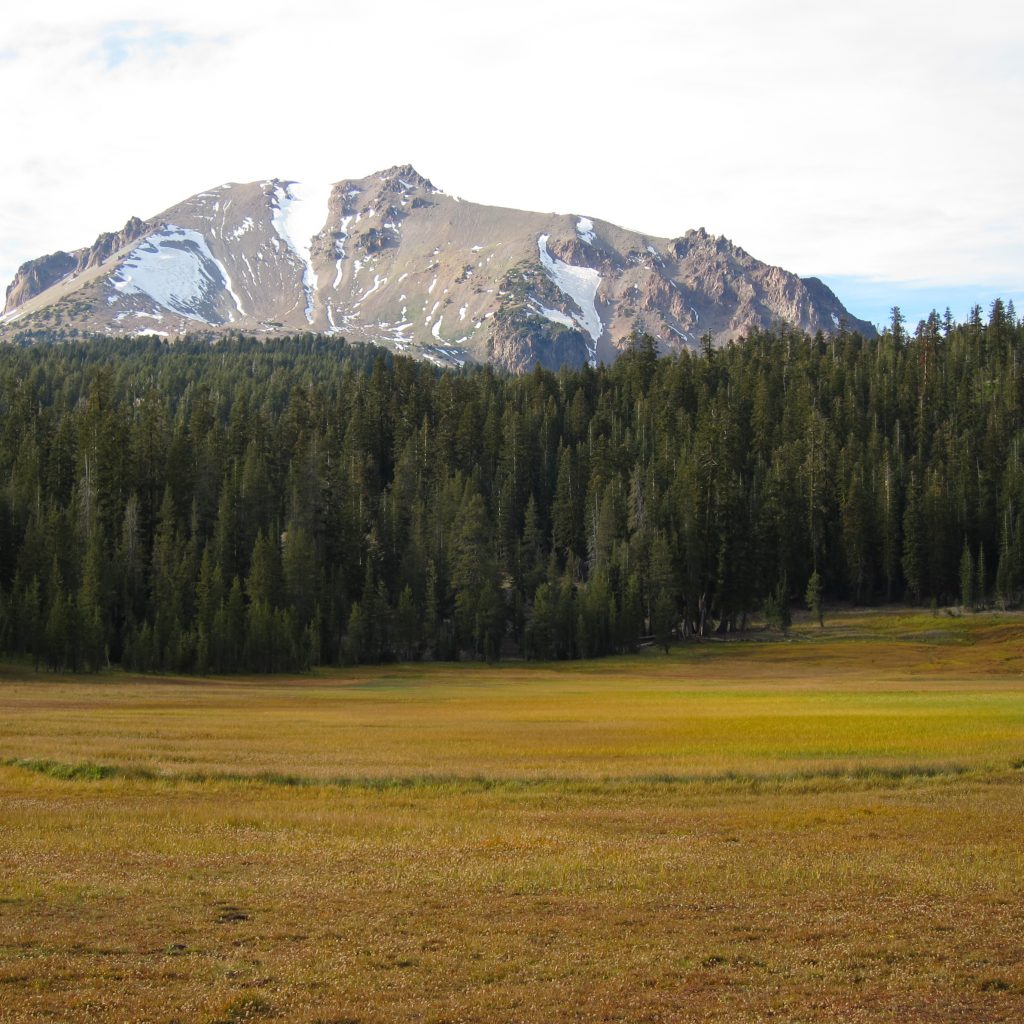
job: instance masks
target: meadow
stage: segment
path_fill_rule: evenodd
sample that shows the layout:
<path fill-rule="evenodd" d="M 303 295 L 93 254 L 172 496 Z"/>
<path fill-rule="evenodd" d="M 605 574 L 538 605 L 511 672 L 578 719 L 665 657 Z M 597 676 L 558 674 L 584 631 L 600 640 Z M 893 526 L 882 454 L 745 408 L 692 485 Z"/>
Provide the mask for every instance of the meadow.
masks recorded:
<path fill-rule="evenodd" d="M 1020 615 L 847 614 L 826 625 L 798 624 L 788 640 L 705 643 L 588 663 L 384 666 L 287 677 L 198 679 L 118 674 L 73 677 L 0 666 L 0 1021 L 371 1022 L 552 1021 L 1014 1022 L 1024 1019 L 1024 622 Z"/>

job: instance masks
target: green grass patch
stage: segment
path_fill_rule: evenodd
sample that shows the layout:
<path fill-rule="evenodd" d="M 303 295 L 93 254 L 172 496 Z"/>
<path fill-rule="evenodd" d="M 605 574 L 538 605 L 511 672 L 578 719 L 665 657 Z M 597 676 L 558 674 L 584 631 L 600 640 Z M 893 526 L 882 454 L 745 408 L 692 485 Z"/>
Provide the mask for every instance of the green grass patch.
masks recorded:
<path fill-rule="evenodd" d="M 168 785 L 224 785 L 339 789 L 375 792 L 418 791 L 479 793 L 493 791 L 554 790 L 568 792 L 586 792 L 703 786 L 755 792 L 786 788 L 822 789 L 888 787 L 929 780 L 952 781 L 968 775 L 980 779 L 994 779 L 1024 769 L 1024 761 L 981 768 L 955 764 L 838 767 L 819 770 L 764 773 L 727 772 L 715 774 L 651 774 L 632 776 L 606 776 L 599 778 L 551 776 L 501 777 L 439 775 L 315 777 L 273 772 L 169 772 L 133 766 L 63 763 L 52 760 L 14 759 L 0 760 L 1 764 L 61 781 L 96 782 L 111 780 L 141 780 Z"/>

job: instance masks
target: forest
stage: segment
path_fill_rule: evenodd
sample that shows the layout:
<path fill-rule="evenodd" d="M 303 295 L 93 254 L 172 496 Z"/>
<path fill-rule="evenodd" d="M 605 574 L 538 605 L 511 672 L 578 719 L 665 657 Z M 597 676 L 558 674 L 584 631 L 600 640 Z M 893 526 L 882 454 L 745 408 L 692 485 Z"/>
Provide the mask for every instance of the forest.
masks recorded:
<path fill-rule="evenodd" d="M 577 658 L 634 650 L 644 637 L 662 642 L 744 631 L 755 614 L 784 629 L 792 605 L 806 601 L 1007 607 L 1020 603 L 1024 568 L 1024 325 L 998 300 L 961 323 L 934 313 L 910 332 L 896 309 L 889 329 L 875 341 L 847 332 L 809 337 L 784 327 L 752 334 L 740 343 L 659 358 L 654 340 L 639 336 L 613 366 L 507 376 L 483 366 L 452 373 L 375 348 L 312 335 L 272 340 L 52 339 L 0 350 L 0 652 L 56 670 L 94 671 L 115 663 L 134 670 L 211 673 L 296 671 L 320 664 L 420 659 Z"/>

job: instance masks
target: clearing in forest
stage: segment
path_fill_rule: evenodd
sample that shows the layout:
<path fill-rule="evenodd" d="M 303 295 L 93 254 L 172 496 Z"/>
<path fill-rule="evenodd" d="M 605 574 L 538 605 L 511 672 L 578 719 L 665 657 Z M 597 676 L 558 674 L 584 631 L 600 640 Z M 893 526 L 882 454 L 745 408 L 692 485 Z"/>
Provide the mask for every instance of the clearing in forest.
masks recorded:
<path fill-rule="evenodd" d="M 634 657 L 549 665 L 404 665 L 278 678 L 63 677 L 0 667 L 0 1021 L 326 1021 L 1012 1021 L 1024 1019 L 1024 621 L 1015 615 L 940 617 L 878 613 L 837 617 L 825 630 L 802 624 L 787 642 L 708 643 Z"/>

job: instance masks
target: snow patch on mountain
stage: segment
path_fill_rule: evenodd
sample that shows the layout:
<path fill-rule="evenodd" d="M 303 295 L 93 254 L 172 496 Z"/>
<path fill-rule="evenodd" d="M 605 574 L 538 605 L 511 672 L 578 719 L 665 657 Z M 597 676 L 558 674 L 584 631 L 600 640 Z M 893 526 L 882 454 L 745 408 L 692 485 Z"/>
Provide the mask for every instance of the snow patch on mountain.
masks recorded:
<path fill-rule="evenodd" d="M 211 257 L 223 277 L 226 290 L 232 299 L 240 316 L 244 318 L 245 312 L 241 300 L 236 292 L 235 292 L 231 278 L 224 264 L 211 255 Z M 229 320 L 234 321 L 233 315 L 229 315 Z"/>
<path fill-rule="evenodd" d="M 332 288 L 337 290 L 341 282 L 343 274 L 343 262 L 346 256 L 344 243 L 348 238 L 348 225 L 353 219 L 352 214 L 342 217 L 336 243 L 337 260 L 336 261 L 336 275 Z"/>
<path fill-rule="evenodd" d="M 356 305 L 358 305 L 384 285 L 387 284 L 387 277 L 381 278 L 379 274 L 375 274 L 373 285 L 356 301 Z"/>
<path fill-rule="evenodd" d="M 593 222 L 588 218 L 580 218 L 577 223 L 576 228 L 578 234 L 582 241 L 589 245 L 593 245 L 595 237 Z"/>
<path fill-rule="evenodd" d="M 306 306 L 305 315 L 308 322 L 313 324 L 316 292 L 318 285 L 317 275 L 312 263 L 311 250 L 313 238 L 322 231 L 327 221 L 328 205 L 333 185 L 317 183 L 289 181 L 276 183 L 274 187 L 274 200 L 273 225 L 278 234 L 303 265 L 303 287 L 306 294 Z"/>
<path fill-rule="evenodd" d="M 534 309 L 542 316 L 550 321 L 567 327 L 573 329 L 577 328 L 577 323 L 568 315 L 557 310 L 545 307 L 535 299 L 531 299 Z"/>
<path fill-rule="evenodd" d="M 577 305 L 582 315 L 574 319 L 592 338 L 594 345 L 588 347 L 592 364 L 596 365 L 596 345 L 605 328 L 596 308 L 596 296 L 602 280 L 600 273 L 592 268 L 572 266 L 552 256 L 547 246 L 549 235 L 543 234 L 538 237 L 538 248 L 542 265 L 553 283 Z"/>
<path fill-rule="evenodd" d="M 254 227 L 254 223 L 251 217 L 245 217 L 241 224 L 230 233 L 230 237 L 231 237 L 237 240 Z"/>
<path fill-rule="evenodd" d="M 169 224 L 152 234 L 127 257 L 112 279 L 113 287 L 123 294 L 145 294 L 162 306 L 195 320 L 216 325 L 216 292 L 221 289 L 227 290 L 241 314 L 242 306 L 232 287 L 226 269 L 212 254 L 203 235 L 196 231 Z"/>

